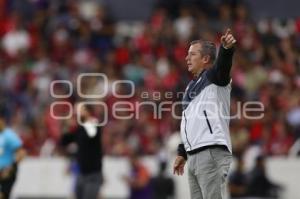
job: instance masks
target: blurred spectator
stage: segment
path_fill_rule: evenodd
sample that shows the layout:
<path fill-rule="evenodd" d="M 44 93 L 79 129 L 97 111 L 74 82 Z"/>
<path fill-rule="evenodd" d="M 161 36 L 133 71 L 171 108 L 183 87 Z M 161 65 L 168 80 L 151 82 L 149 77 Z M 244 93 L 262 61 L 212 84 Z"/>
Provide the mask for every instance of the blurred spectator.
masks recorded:
<path fill-rule="evenodd" d="M 279 196 L 279 192 L 282 188 L 278 185 L 271 181 L 267 176 L 266 171 L 265 158 L 262 156 L 258 156 L 256 160 L 256 163 L 253 169 L 249 174 L 249 180 L 248 195 L 252 197 L 260 197 L 267 198 L 269 197 L 274 198 L 278 198 Z"/>
<path fill-rule="evenodd" d="M 174 22 L 176 32 L 180 40 L 185 40 L 189 38 L 190 37 L 193 24 L 193 19 L 191 16 L 190 10 L 184 7 L 180 9 L 180 16 L 175 20 L 175 24 Z"/>
<path fill-rule="evenodd" d="M 10 29 L 5 33 L 2 43 L 5 51 L 10 57 L 15 58 L 20 51 L 25 51 L 29 49 L 30 45 L 30 37 L 27 30 L 22 27 L 21 18 L 21 16 L 20 16 L 15 13 L 12 14 Z"/>
<path fill-rule="evenodd" d="M 287 155 L 289 151 L 289 150 L 294 142 L 294 141 L 291 135 L 288 131 L 285 124 L 284 124 L 280 121 L 274 121 L 272 132 L 269 133 L 271 133 L 271 137 L 268 141 L 265 146 L 266 146 L 266 154 L 279 155 Z"/>
<path fill-rule="evenodd" d="M 231 174 L 229 177 L 229 186 L 230 194 L 232 198 L 238 198 L 247 196 L 247 189 L 248 185 L 247 176 L 245 173 L 244 168 L 244 163 L 242 158 L 240 157 L 238 157 L 236 162 L 237 162 L 236 168 Z"/>
<path fill-rule="evenodd" d="M 70 132 L 63 134 L 61 140 L 61 145 L 67 147 L 72 143 L 76 144 L 77 150 L 75 155 L 79 169 L 79 175 L 77 176 L 75 188 L 75 194 L 77 199 L 98 199 L 99 191 L 102 180 L 102 160 L 101 137 L 101 128 L 97 125 L 98 121 L 93 114 L 93 106 L 80 104 L 76 104 L 77 117 L 82 123 L 76 125 L 74 129 Z"/>
<path fill-rule="evenodd" d="M 174 199 L 175 193 L 175 189 L 174 182 L 172 178 L 167 176 L 166 172 L 167 164 L 165 161 L 163 161 L 159 163 L 159 174 L 151 179 L 152 195 L 152 199 Z"/>
<path fill-rule="evenodd" d="M 0 118 L 0 199 L 9 199 L 12 188 L 15 182 L 17 176 L 18 166 L 19 162 L 23 159 L 25 155 L 25 151 L 22 147 L 22 142 L 16 133 L 10 128 L 6 124 L 6 119 L 1 109 Z"/>
<path fill-rule="evenodd" d="M 150 175 L 148 169 L 142 164 L 137 155 L 138 154 L 131 154 L 130 157 L 130 165 L 131 167 L 130 176 L 125 176 L 123 177 L 124 179 L 128 184 L 130 188 L 130 194 L 129 199 L 151 199 L 151 198 Z"/>

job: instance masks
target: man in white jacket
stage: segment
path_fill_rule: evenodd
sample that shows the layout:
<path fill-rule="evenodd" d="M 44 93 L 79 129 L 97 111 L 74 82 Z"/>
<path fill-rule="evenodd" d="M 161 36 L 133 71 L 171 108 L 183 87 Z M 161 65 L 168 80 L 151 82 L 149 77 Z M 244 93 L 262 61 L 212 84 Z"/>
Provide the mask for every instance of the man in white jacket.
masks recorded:
<path fill-rule="evenodd" d="M 188 175 L 191 197 L 191 199 L 224 199 L 226 191 L 226 179 L 232 158 L 232 150 L 229 131 L 230 101 L 231 82 L 230 73 L 234 49 L 234 45 L 236 41 L 229 28 L 221 38 L 221 46 L 216 60 L 216 48 L 214 43 L 208 41 L 198 40 L 192 41 L 186 59 L 189 71 L 194 75 L 194 79 L 190 81 L 186 89 L 183 99 L 183 108 L 181 126 L 181 133 L 182 143 L 178 147 L 178 153 L 174 165 L 174 174 L 182 175 L 184 171 L 184 165 L 188 160 Z"/>

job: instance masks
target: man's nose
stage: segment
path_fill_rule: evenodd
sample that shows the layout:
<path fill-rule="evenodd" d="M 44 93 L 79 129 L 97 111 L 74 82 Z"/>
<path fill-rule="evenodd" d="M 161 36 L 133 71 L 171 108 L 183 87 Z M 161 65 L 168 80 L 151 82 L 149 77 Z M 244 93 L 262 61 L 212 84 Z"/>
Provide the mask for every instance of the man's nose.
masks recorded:
<path fill-rule="evenodd" d="M 185 59 L 187 62 L 189 58 L 188 54 L 185 58 Z"/>

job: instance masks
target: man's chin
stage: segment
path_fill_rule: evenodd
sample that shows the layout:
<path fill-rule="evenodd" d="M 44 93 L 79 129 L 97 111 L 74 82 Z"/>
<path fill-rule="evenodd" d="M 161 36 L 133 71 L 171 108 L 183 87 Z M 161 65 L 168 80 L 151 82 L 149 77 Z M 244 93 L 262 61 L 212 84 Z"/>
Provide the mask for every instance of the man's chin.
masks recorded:
<path fill-rule="evenodd" d="M 195 70 L 194 72 L 193 68 L 188 68 L 188 71 L 193 74 L 194 74 Z"/>

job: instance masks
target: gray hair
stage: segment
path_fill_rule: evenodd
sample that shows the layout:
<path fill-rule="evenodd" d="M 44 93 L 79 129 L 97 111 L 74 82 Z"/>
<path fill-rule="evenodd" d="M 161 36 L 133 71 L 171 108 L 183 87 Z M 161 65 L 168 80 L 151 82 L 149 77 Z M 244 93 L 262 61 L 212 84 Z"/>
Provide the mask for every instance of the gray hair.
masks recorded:
<path fill-rule="evenodd" d="M 202 49 L 200 51 L 202 55 L 209 55 L 210 57 L 210 62 L 213 63 L 215 61 L 216 57 L 216 46 L 213 42 L 204 40 L 195 40 L 191 42 L 190 45 L 199 44 L 201 45 Z"/>

